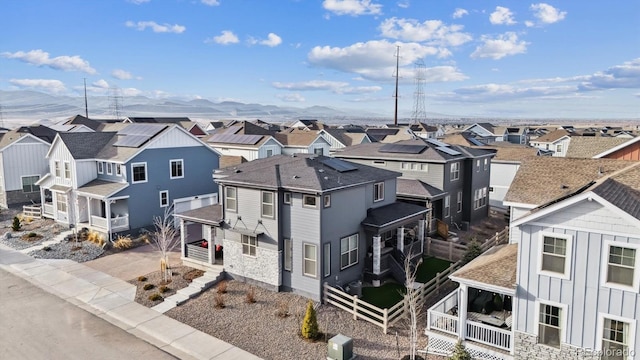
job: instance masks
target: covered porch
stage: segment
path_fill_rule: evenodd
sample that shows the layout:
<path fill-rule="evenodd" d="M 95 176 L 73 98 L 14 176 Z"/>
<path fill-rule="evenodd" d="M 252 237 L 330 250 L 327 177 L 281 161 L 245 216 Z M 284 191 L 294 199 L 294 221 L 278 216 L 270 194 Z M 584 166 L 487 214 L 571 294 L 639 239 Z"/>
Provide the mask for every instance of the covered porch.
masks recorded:
<path fill-rule="evenodd" d="M 420 180 L 414 179 L 410 179 L 401 177 L 397 181 L 397 197 L 398 201 L 419 205 L 429 209 L 425 219 L 427 225 L 426 230 L 428 235 L 434 234 L 437 230 L 436 221 L 438 220 L 437 216 L 443 207 L 443 200 L 446 194 L 445 192 Z"/>
<path fill-rule="evenodd" d="M 119 183 L 100 180 L 94 180 L 79 188 L 78 189 L 76 203 L 78 215 L 77 223 L 79 227 L 85 227 L 110 234 L 116 232 L 129 230 L 129 213 L 128 200 L 129 196 L 115 196 L 129 184 L 125 183 Z"/>
<path fill-rule="evenodd" d="M 223 253 L 222 242 L 216 235 L 216 230 L 223 224 L 222 213 L 222 206 L 219 204 L 214 204 L 173 214 L 179 221 L 181 241 L 182 259 L 184 264 L 205 270 L 213 265 L 221 265 L 223 260 Z"/>
<path fill-rule="evenodd" d="M 496 360 L 512 360 L 514 343 L 512 302 L 516 290 L 515 281 L 517 258 L 517 244 L 496 246 L 452 274 L 449 278 L 461 285 L 429 309 L 427 315 L 427 326 L 425 333 L 429 338 L 426 352 L 444 356 L 450 356 L 458 340 L 462 340 L 468 350 L 474 358 Z"/>
<path fill-rule="evenodd" d="M 367 242 L 367 254 L 365 261 L 364 278 L 375 286 L 380 285 L 381 280 L 388 276 L 393 276 L 397 281 L 404 282 L 404 272 L 403 263 L 405 258 L 420 259 L 424 250 L 425 224 L 425 215 L 430 210 L 421 206 L 402 202 L 395 203 L 369 210 L 366 218 L 361 222 L 365 231 Z"/>

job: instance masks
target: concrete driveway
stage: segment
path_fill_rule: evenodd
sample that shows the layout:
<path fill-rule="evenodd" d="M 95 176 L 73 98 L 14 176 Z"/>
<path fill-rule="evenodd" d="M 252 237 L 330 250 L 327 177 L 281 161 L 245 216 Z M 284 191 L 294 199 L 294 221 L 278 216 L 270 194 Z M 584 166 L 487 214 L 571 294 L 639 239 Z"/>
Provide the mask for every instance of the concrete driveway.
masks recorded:
<path fill-rule="evenodd" d="M 160 270 L 160 253 L 150 243 L 131 249 L 126 250 L 119 253 L 107 255 L 84 263 L 87 266 L 125 281 L 136 279 L 139 276 Z M 169 258 L 169 266 L 178 266 L 182 265 L 181 254 L 179 245 L 175 251 L 171 252 Z"/>

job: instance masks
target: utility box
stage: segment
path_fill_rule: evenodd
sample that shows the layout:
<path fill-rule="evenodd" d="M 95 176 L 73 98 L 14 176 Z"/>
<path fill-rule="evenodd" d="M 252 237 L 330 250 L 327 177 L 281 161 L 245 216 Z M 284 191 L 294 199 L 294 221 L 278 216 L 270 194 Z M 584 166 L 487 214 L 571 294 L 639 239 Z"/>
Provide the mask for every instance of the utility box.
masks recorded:
<path fill-rule="evenodd" d="M 330 339 L 328 343 L 328 349 L 327 360 L 349 360 L 357 358 L 353 353 L 353 340 L 350 338 L 341 334 L 338 334 Z"/>

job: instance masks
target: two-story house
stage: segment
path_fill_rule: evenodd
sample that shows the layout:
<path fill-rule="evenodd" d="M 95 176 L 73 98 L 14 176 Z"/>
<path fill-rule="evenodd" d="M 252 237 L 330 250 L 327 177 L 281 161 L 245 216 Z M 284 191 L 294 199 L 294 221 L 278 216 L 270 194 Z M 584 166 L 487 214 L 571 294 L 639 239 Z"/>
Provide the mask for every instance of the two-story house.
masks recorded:
<path fill-rule="evenodd" d="M 305 154 L 311 154 L 329 156 L 331 145 L 325 138 L 316 131 L 302 130 L 292 128 L 281 132 L 274 134 L 274 138 L 282 145 L 282 154 L 289 155 L 300 153 Z"/>
<path fill-rule="evenodd" d="M 534 139 L 530 140 L 530 145 L 539 149 L 544 150 L 551 151 L 553 157 L 565 157 L 569 144 L 571 137 L 570 132 L 564 129 L 557 129 Z"/>
<path fill-rule="evenodd" d="M 491 160 L 495 153 L 493 150 L 479 149 L 443 143 L 434 139 L 417 139 L 401 141 L 394 143 L 379 143 L 363 144 L 345 148 L 341 151 L 334 154 L 335 157 L 380 168 L 401 172 L 402 176 L 398 184 L 398 195 L 404 201 L 422 205 L 432 209 L 432 218 L 460 228 L 486 218 L 489 212 L 488 200 Z M 432 223 L 430 230 L 436 230 Z"/>
<path fill-rule="evenodd" d="M 371 140 L 363 129 L 358 129 L 355 131 L 326 127 L 319 131 L 318 134 L 324 137 L 330 144 L 330 152 L 334 152 L 349 146 L 365 143 L 370 143 Z"/>
<path fill-rule="evenodd" d="M 280 155 L 256 160 L 216 171 L 213 177 L 220 187 L 221 204 L 193 210 L 178 215 L 182 220 L 182 229 L 189 229 L 182 237 L 185 263 L 205 267 L 214 262 L 211 252 L 200 257 L 192 246 L 201 246 L 204 239 L 210 250 L 213 244 L 222 246 L 224 270 L 232 278 L 243 279 L 275 291 L 293 291 L 317 301 L 321 300 L 323 283 L 344 286 L 366 275 L 374 281 L 390 275 L 390 266 L 401 266 L 393 261 L 391 253 L 398 250 L 406 254 L 417 243 L 412 253 L 422 251 L 424 231 L 424 218 L 427 210 L 423 207 L 396 201 L 396 180 L 400 173 L 328 157 L 309 154 L 296 154 L 288 156 Z"/>
<path fill-rule="evenodd" d="M 87 133 L 58 133 L 46 155 L 49 165 L 49 173 L 36 183 L 40 188 L 43 216 L 71 226 L 86 227 L 108 234 L 152 226 L 154 216 L 162 216 L 166 208 L 171 206 L 175 201 L 196 196 L 214 196 L 218 189 L 209 181 L 202 181 L 211 177 L 211 171 L 218 168 L 219 154 L 179 125 L 151 124 L 118 124 L 119 131 Z"/>

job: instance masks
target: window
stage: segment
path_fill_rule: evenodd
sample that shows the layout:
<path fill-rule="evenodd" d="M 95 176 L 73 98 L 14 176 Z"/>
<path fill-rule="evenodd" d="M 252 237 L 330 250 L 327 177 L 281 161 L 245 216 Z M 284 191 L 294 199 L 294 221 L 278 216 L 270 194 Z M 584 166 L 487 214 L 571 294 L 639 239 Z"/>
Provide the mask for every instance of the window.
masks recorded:
<path fill-rule="evenodd" d="M 481 161 L 482 160 L 478 159 L 476 161 L 476 167 L 478 172 L 480 171 L 481 165 Z"/>
<path fill-rule="evenodd" d="M 474 193 L 474 209 L 478 209 L 482 207 L 486 206 L 487 200 L 487 189 L 485 186 L 484 188 L 480 188 L 475 190 Z"/>
<path fill-rule="evenodd" d="M 303 206 L 308 207 L 314 207 L 314 209 L 317 205 L 317 200 L 315 196 L 311 195 L 303 195 Z"/>
<path fill-rule="evenodd" d="M 325 243 L 324 246 L 323 257 L 324 255 L 324 277 L 326 277 L 330 276 L 331 272 L 331 244 L 329 243 Z"/>
<path fill-rule="evenodd" d="M 453 181 L 458 180 L 460 175 L 460 163 L 458 162 L 451 164 L 450 173 L 450 180 Z"/>
<path fill-rule="evenodd" d="M 147 182 L 147 176 L 146 163 L 134 163 L 131 165 L 132 177 L 132 183 L 140 183 Z"/>
<path fill-rule="evenodd" d="M 375 160 L 372 163 L 375 165 L 379 165 L 386 166 L 386 162 L 385 161 Z"/>
<path fill-rule="evenodd" d="M 39 186 L 35 184 L 39 179 L 40 178 L 37 174 L 33 176 L 25 176 L 21 177 L 22 187 L 24 193 L 40 192 L 40 188 Z"/>
<path fill-rule="evenodd" d="M 284 270 L 291 271 L 292 269 L 292 243 L 291 239 L 284 239 Z"/>
<path fill-rule="evenodd" d="M 353 235 L 340 239 L 341 249 L 341 270 L 358 263 L 358 234 L 353 234 Z"/>
<path fill-rule="evenodd" d="M 632 353 L 631 341 L 633 338 L 631 334 L 632 330 L 629 322 L 620 319 L 616 319 L 605 317 L 602 324 L 602 344 L 601 342 L 602 359 L 629 359 L 633 358 Z"/>
<path fill-rule="evenodd" d="M 55 161 L 54 164 L 54 168 L 56 178 L 61 176 L 60 167 L 60 163 L 59 161 Z"/>
<path fill-rule="evenodd" d="M 561 331 L 561 317 L 562 309 L 555 306 L 540 303 L 538 329 L 538 343 L 558 348 L 560 347 Z"/>
<path fill-rule="evenodd" d="M 303 260 L 303 273 L 305 276 L 316 277 L 317 275 L 317 246 L 310 244 L 303 244 L 304 249 L 303 250 L 304 259 Z"/>
<path fill-rule="evenodd" d="M 423 171 L 428 171 L 428 164 L 426 163 L 403 162 L 401 162 L 401 163 L 401 168 L 402 170 Z"/>
<path fill-rule="evenodd" d="M 635 283 L 634 278 L 638 275 L 635 275 L 636 259 L 636 249 L 613 245 L 610 244 L 606 272 L 607 270 L 606 282 L 609 284 L 616 284 L 625 286 L 634 287 Z"/>
<path fill-rule="evenodd" d="M 246 255 L 256 257 L 257 239 L 255 236 L 251 236 L 243 234 L 241 237 L 242 249 L 243 256 L 244 255 Z"/>
<path fill-rule="evenodd" d="M 66 179 L 70 179 L 71 177 L 71 171 L 70 164 L 69 162 L 65 162 L 64 165 L 64 178 Z"/>
<path fill-rule="evenodd" d="M 267 149 L 266 152 L 266 157 L 270 157 L 274 155 L 274 153 L 273 149 Z"/>
<path fill-rule="evenodd" d="M 275 217 L 274 212 L 274 193 L 272 192 L 263 191 L 262 194 L 262 198 L 261 213 L 262 217 L 274 218 Z"/>
<path fill-rule="evenodd" d="M 178 159 L 176 160 L 170 160 L 170 177 L 171 179 L 182 178 L 184 177 L 183 168 L 183 161 L 182 159 Z"/>
<path fill-rule="evenodd" d="M 285 192 L 284 195 L 284 203 L 287 204 L 291 204 L 291 198 L 292 194 L 289 192 Z"/>
<path fill-rule="evenodd" d="M 562 144 L 557 144 L 556 147 L 556 153 L 562 153 Z"/>
<path fill-rule="evenodd" d="M 119 164 L 117 164 L 115 165 L 116 171 L 116 175 L 118 176 L 122 176 L 122 168 L 123 166 Z"/>
<path fill-rule="evenodd" d="M 384 200 L 384 182 L 374 183 L 374 202 L 380 201 Z"/>
<path fill-rule="evenodd" d="M 444 216 L 445 218 L 450 216 L 450 195 L 447 195 L 444 199 Z"/>
<path fill-rule="evenodd" d="M 314 154 L 320 156 L 324 154 L 323 148 L 314 148 Z"/>
<path fill-rule="evenodd" d="M 328 194 L 323 196 L 323 205 L 326 209 L 327 208 L 331 206 L 331 195 Z"/>
<path fill-rule="evenodd" d="M 108 175 L 112 175 L 113 173 L 113 164 L 108 162 L 106 164 L 106 171 Z"/>
<path fill-rule="evenodd" d="M 489 167 L 488 163 L 488 159 L 486 157 L 484 160 L 484 169 L 485 171 L 488 170 L 488 165 Z"/>
<path fill-rule="evenodd" d="M 237 188 L 233 187 L 225 187 L 225 202 L 226 210 L 229 211 L 236 212 L 237 210 Z"/>
<path fill-rule="evenodd" d="M 458 191 L 457 194 L 457 211 L 459 214 L 462 210 L 462 195 L 463 195 L 462 191 Z"/>
<path fill-rule="evenodd" d="M 169 195 L 168 190 L 164 190 L 159 192 L 160 203 L 160 207 L 167 207 L 169 204 Z"/>
<path fill-rule="evenodd" d="M 56 197 L 57 211 L 60 212 L 66 213 L 67 211 L 67 199 L 66 195 L 61 193 L 57 193 Z"/>
<path fill-rule="evenodd" d="M 552 276 L 559 276 L 564 278 L 568 278 L 571 259 L 571 237 L 563 234 L 546 233 L 542 233 L 541 246 L 539 260 L 540 271 Z"/>
<path fill-rule="evenodd" d="M 103 174 L 104 172 L 104 163 L 100 161 L 98 162 L 97 163 L 97 171 L 99 174 Z M 56 161 L 56 168 L 57 166 L 56 172 L 56 176 L 59 176 L 59 162 Z"/>

